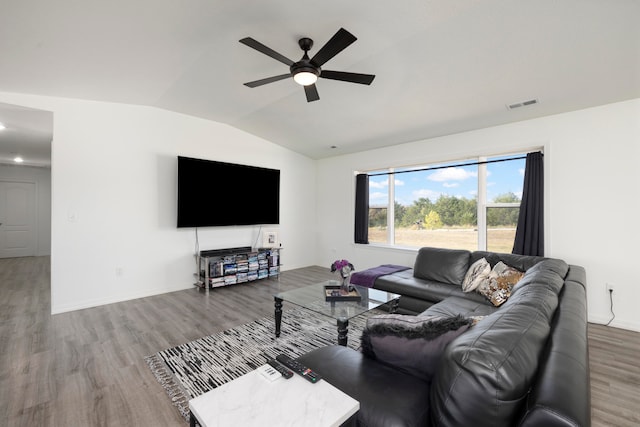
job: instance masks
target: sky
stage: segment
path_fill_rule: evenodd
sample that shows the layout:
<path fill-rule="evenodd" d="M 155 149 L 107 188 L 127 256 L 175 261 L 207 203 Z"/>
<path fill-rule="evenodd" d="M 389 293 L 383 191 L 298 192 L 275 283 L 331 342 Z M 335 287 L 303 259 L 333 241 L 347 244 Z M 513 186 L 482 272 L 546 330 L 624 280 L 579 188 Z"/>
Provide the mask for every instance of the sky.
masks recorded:
<path fill-rule="evenodd" d="M 476 198 L 478 190 L 478 166 L 457 166 L 427 171 L 405 173 L 394 174 L 396 201 L 403 205 L 408 206 L 421 197 L 429 198 L 433 202 L 437 201 L 440 195 L 447 195 L 470 199 Z M 522 189 L 524 177 L 525 159 L 520 159 L 487 164 L 487 199 L 490 203 L 496 196 L 511 192 L 520 198 L 522 194 Z M 371 176 L 369 182 L 370 195 L 369 200 L 371 206 L 387 205 L 388 183 L 387 175 L 381 176 Z M 448 166 L 446 164 L 432 166 Z M 471 163 L 469 162 L 455 162 L 459 163 Z"/>

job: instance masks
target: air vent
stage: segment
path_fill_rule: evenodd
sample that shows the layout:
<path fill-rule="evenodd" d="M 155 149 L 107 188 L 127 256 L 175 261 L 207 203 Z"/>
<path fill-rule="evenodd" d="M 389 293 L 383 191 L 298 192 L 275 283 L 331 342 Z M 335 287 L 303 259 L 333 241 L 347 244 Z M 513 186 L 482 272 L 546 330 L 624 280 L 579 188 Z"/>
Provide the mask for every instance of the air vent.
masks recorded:
<path fill-rule="evenodd" d="M 522 107 L 533 105 L 538 103 L 539 101 L 536 99 L 533 99 L 529 100 L 517 103 L 511 104 L 506 107 L 511 110 L 516 109 Z"/>

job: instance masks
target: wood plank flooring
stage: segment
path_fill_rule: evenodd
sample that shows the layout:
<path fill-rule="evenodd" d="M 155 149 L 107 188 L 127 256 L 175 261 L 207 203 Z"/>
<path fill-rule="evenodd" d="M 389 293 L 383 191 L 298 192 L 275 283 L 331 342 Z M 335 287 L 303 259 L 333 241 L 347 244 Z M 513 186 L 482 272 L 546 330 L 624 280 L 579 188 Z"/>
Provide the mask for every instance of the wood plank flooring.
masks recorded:
<path fill-rule="evenodd" d="M 158 351 L 273 314 L 273 293 L 332 278 L 327 268 L 311 267 L 284 272 L 278 280 L 272 279 L 218 289 L 208 294 L 195 288 L 182 291 L 51 316 L 50 311 L 50 261 L 48 257 L 0 259 L 0 426 L 187 426 L 147 367 L 144 357 Z M 589 325 L 589 332 L 592 385 L 592 418 L 594 426 L 640 426 L 640 333 L 597 325 Z"/>

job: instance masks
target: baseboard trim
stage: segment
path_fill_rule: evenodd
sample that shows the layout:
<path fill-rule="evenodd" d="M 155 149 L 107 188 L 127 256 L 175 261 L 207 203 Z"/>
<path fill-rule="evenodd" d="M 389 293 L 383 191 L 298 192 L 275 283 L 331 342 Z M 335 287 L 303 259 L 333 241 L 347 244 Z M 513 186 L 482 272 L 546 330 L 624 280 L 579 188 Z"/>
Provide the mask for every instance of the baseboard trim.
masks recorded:
<path fill-rule="evenodd" d="M 607 326 L 624 329 L 636 332 L 640 332 L 640 324 L 632 322 L 629 322 L 615 318 Z M 588 322 L 596 324 L 605 325 L 611 320 L 611 316 L 608 317 L 591 315 L 588 319 Z"/>
<path fill-rule="evenodd" d="M 178 291 L 194 288 L 193 284 L 189 285 L 184 285 L 168 288 L 157 289 L 159 288 L 147 289 L 139 292 L 123 295 L 116 296 L 109 298 L 91 300 L 87 300 L 68 305 L 52 305 L 51 310 L 52 315 L 60 314 L 89 308 L 93 308 L 104 305 L 116 303 L 168 293 Z"/>

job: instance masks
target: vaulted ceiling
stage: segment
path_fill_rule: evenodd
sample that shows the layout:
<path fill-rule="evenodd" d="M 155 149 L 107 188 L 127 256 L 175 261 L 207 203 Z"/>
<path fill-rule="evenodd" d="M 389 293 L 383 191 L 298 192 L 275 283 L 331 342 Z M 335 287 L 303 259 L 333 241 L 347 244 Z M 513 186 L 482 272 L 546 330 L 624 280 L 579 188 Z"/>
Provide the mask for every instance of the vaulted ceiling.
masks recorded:
<path fill-rule="evenodd" d="M 125 1 L 25 0 L 4 3 L 0 16 L 0 92 L 13 92 L 148 105 L 225 123 L 315 159 L 560 113 L 640 97 L 640 2 L 633 0 L 545 0 L 527 1 L 499 0 L 313 1 L 133 0 Z M 321 100 L 308 103 L 303 88 L 289 78 L 255 88 L 247 88 L 243 83 L 288 72 L 288 66 L 238 42 L 249 36 L 296 62 L 303 56 L 297 41 L 302 37 L 313 38 L 312 55 L 341 28 L 348 30 L 358 39 L 322 67 L 328 69 L 377 75 L 371 86 L 321 79 L 316 84 Z M 12 116 L 0 104 L 0 121 L 11 127 Z M 536 99 L 536 104 L 510 109 L 506 106 Z M 8 142 L 0 131 L 0 158 Z"/>

